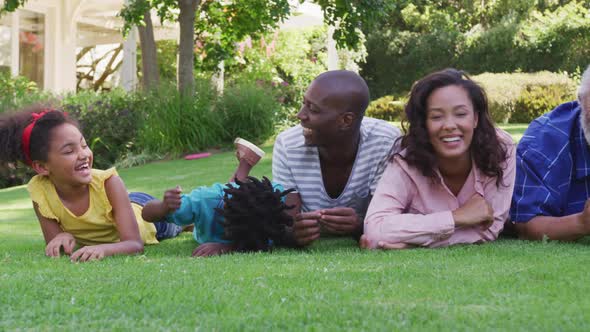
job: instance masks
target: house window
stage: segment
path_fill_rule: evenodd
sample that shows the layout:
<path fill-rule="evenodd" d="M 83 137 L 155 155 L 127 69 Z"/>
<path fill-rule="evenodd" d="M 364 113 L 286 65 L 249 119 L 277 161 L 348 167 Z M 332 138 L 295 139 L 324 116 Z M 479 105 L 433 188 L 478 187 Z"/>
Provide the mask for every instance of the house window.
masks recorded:
<path fill-rule="evenodd" d="M 24 76 L 36 83 L 39 88 L 43 90 L 44 72 L 44 60 L 45 40 L 44 15 L 22 10 L 19 16 L 19 63 L 20 75 Z"/>
<path fill-rule="evenodd" d="M 10 75 L 11 71 L 10 66 L 11 68 L 11 15 L 3 15 L 0 19 L 0 74 L 6 74 Z"/>

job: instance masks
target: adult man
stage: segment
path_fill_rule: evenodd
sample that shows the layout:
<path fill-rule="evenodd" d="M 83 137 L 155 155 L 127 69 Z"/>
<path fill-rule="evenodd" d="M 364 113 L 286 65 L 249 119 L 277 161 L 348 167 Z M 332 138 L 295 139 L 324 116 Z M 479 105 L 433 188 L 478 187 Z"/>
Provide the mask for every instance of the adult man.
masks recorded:
<path fill-rule="evenodd" d="M 296 205 L 294 211 L 295 221 L 293 232 L 296 243 L 301 246 L 307 245 L 320 237 L 320 232 L 339 235 L 360 235 L 362 231 L 362 223 L 370 200 L 394 146 L 394 141 L 401 134 L 398 129 L 384 121 L 362 117 L 369 103 L 369 90 L 364 80 L 355 73 L 348 71 L 329 71 L 318 76 L 311 84 L 305 94 L 302 107 L 298 114 L 301 124 L 284 131 L 277 137 L 274 148 L 272 169 L 274 181 L 283 184 L 285 188 L 295 188 L 299 194 L 290 194 L 287 198 L 287 203 Z"/>
<path fill-rule="evenodd" d="M 562 104 L 552 111 L 538 118 L 531 123 L 517 147 L 516 181 L 511 210 L 511 217 L 520 236 L 527 239 L 539 240 L 545 236 L 555 240 L 576 240 L 590 233 L 590 150 L 590 66 L 584 73 L 578 92 L 578 101 Z"/>

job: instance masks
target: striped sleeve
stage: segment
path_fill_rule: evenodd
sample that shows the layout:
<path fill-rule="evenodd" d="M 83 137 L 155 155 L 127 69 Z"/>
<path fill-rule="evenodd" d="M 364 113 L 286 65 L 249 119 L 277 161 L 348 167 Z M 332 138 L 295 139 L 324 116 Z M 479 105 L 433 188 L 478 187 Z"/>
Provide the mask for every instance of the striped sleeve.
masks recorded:
<path fill-rule="evenodd" d="M 283 137 L 279 135 L 277 139 L 273 148 L 272 165 L 272 170 L 273 182 L 280 183 L 286 188 L 296 188 L 296 185 L 291 168 L 288 166 L 286 148 L 283 141 Z"/>

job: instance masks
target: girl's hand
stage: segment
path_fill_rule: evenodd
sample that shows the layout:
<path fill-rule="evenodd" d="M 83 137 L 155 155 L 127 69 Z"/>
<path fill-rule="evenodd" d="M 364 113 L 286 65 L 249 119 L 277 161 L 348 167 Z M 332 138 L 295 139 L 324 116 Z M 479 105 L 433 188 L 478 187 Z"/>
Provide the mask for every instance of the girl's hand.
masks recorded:
<path fill-rule="evenodd" d="M 93 260 L 100 260 L 106 256 L 104 246 L 100 245 L 96 245 L 94 246 L 90 246 L 82 247 L 72 254 L 70 258 L 72 262 L 85 262 Z"/>
<path fill-rule="evenodd" d="M 47 245 L 45 251 L 46 256 L 55 257 L 60 257 L 60 250 L 63 246 L 64 253 L 68 255 L 72 254 L 74 248 L 76 244 L 75 238 L 71 234 L 63 232 L 56 235 Z"/>

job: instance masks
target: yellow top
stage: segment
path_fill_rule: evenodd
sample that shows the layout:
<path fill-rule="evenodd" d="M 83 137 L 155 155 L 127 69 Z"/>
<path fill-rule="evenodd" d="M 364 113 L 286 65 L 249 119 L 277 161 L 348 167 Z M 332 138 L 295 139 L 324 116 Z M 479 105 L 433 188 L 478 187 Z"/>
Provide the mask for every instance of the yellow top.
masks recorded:
<path fill-rule="evenodd" d="M 46 218 L 56 220 L 63 231 L 72 234 L 78 243 L 82 245 L 90 245 L 119 242 L 120 240 L 113 214 L 111 205 L 108 199 L 104 184 L 107 179 L 114 175 L 118 175 L 114 167 L 105 171 L 92 169 L 92 180 L 89 186 L 90 200 L 88 209 L 82 216 L 77 216 L 64 206 L 57 193 L 55 187 L 48 177 L 39 175 L 34 176 L 29 182 L 27 186 L 31 199 L 37 204 L 40 214 Z M 148 244 L 159 243 L 156 239 L 156 229 L 154 225 L 143 220 L 141 216 L 142 206 L 132 203 L 132 207 L 138 224 L 141 237 L 144 243 Z"/>

